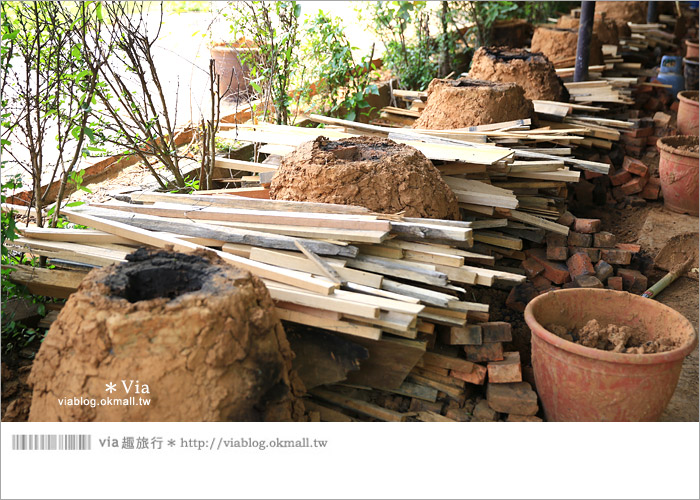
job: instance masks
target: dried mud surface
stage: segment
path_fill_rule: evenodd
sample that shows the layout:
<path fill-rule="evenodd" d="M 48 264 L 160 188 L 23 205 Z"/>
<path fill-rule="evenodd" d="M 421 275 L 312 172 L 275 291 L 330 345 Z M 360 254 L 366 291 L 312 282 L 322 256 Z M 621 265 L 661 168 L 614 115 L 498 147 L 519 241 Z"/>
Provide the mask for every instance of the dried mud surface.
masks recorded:
<path fill-rule="evenodd" d="M 428 100 L 425 108 L 414 124 L 412 128 L 429 129 L 454 129 L 509 121 L 534 117 L 534 109 L 531 101 L 527 99 L 523 87 L 514 83 L 495 83 L 490 81 L 466 79 L 455 80 L 433 79 L 428 88 Z"/>
<path fill-rule="evenodd" d="M 140 249 L 128 256 L 128 262 L 92 271 L 71 296 L 47 334 L 34 363 L 28 383 L 34 387 L 29 421 L 245 421 L 252 420 L 283 421 L 303 419 L 304 410 L 300 398 L 304 388 L 292 368 L 293 355 L 269 294 L 261 281 L 247 272 L 229 265 L 210 252 L 185 255 L 161 250 Z M 123 399 L 132 396 L 151 399 L 149 405 L 99 405 L 100 400 L 107 397 Z M 63 398 L 95 398 L 98 405 L 60 405 L 58 399 Z M 105 392 L 108 383 L 116 383 L 116 392 Z M 122 383 L 134 381 L 128 393 Z"/>
<path fill-rule="evenodd" d="M 295 151 L 284 157 L 270 187 L 270 199 L 344 204 L 362 206 L 375 212 L 391 214 L 403 212 L 405 216 L 450 219 L 458 218 L 459 212 L 456 197 L 442 179 L 439 172 L 423 154 L 414 148 L 386 139 L 370 137 L 360 137 L 339 141 L 331 141 L 324 137 L 320 137 L 313 141 L 302 144 Z"/>
<path fill-rule="evenodd" d="M 524 89 L 526 98 L 533 100 L 550 100 L 568 102 L 569 95 L 562 81 L 557 75 L 551 62 L 542 53 L 531 53 L 524 49 L 513 49 L 505 47 L 481 47 L 476 51 L 468 77 L 474 79 L 505 83 L 517 83 Z"/>
<path fill-rule="evenodd" d="M 605 14 L 596 13 L 594 17 L 593 32 L 601 44 L 606 44 L 617 45 L 619 42 L 619 35 L 617 23 L 613 20 L 608 18 Z M 556 26 L 558 28 L 574 30 L 579 30 L 579 19 L 569 16 L 563 16 L 558 19 Z"/>
<path fill-rule="evenodd" d="M 597 2 L 595 9 L 597 14 L 604 14 L 606 18 L 612 20 L 617 24 L 620 37 L 628 36 L 630 32 L 627 22 L 646 24 L 647 6 L 648 2 L 640 1 L 605 1 L 603 2 Z"/>
<path fill-rule="evenodd" d="M 587 347 L 619 353 L 634 354 L 648 354 L 665 352 L 675 349 L 680 345 L 673 339 L 664 337 L 649 341 L 646 334 L 638 329 L 611 324 L 603 326 L 595 319 L 591 319 L 583 327 L 576 329 L 568 329 L 561 325 L 549 325 L 546 329 L 563 339 Z"/>
<path fill-rule="evenodd" d="M 576 54 L 578 38 L 578 32 L 575 30 L 553 29 L 540 27 L 536 29 L 531 42 L 531 51 L 543 53 L 556 67 L 560 61 L 575 58 Z M 594 33 L 591 38 L 590 48 L 589 65 L 598 65 L 603 64 L 602 46 L 600 41 Z M 570 65 L 568 61 L 563 65 L 573 67 L 573 61 Z"/>

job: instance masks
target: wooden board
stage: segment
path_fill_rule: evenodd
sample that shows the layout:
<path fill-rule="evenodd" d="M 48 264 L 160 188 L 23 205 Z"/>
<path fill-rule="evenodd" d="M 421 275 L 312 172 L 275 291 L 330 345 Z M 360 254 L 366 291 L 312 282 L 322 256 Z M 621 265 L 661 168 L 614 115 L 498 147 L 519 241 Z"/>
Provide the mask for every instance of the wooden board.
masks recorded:
<path fill-rule="evenodd" d="M 361 363 L 360 371 L 348 373 L 347 383 L 387 390 L 393 390 L 399 387 L 404 381 L 409 373 L 422 357 L 425 352 L 426 343 L 421 341 L 385 337 L 378 341 L 363 339 L 351 339 L 355 342 L 369 350 L 369 358 Z"/>
<path fill-rule="evenodd" d="M 68 298 L 78 287 L 81 282 L 87 274 L 87 272 L 52 269 L 22 265 L 15 265 L 11 266 L 3 266 L 3 269 L 10 267 L 14 270 L 8 275 L 11 282 L 26 286 L 31 294 L 43 296 L 64 299 Z"/>
<path fill-rule="evenodd" d="M 162 236 L 150 231 L 96 217 L 67 210 L 63 210 L 64 215 L 72 222 L 81 224 L 116 235 L 136 240 L 142 243 L 160 248 L 172 246 L 173 250 L 187 253 L 199 250 L 206 250 L 206 247 L 187 242 L 178 238 L 169 236 Z M 327 295 L 331 293 L 337 286 L 328 281 L 315 278 L 309 274 L 260 263 L 224 252 L 211 250 L 227 262 L 246 270 L 260 277 L 284 283 Z"/>
<path fill-rule="evenodd" d="M 160 206 L 152 206 L 93 203 L 89 206 L 142 214 L 173 218 L 181 218 L 195 220 L 205 220 L 217 222 L 237 222 L 299 226 L 320 227 L 343 229 L 378 231 L 389 231 L 392 227 L 388 221 L 382 221 L 370 216 L 333 214 L 317 215 L 304 212 L 292 212 L 221 208 L 195 207 L 187 205 L 178 205 L 164 204 Z"/>
<path fill-rule="evenodd" d="M 288 201 L 280 200 L 262 200 L 223 196 L 207 196 L 189 195 L 166 193 L 143 192 L 130 194 L 132 201 L 147 203 L 163 202 L 180 203 L 185 202 L 187 205 L 255 210 L 264 210 L 300 212 L 369 215 L 370 211 L 366 208 L 348 205 Z"/>

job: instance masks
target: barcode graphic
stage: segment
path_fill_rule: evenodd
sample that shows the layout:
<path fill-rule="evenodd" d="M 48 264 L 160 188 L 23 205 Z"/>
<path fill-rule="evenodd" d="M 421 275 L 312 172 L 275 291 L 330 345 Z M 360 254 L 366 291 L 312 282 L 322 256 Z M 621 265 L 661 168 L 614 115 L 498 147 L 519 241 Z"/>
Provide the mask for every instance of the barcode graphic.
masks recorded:
<path fill-rule="evenodd" d="M 77 434 L 72 435 L 40 434 L 21 434 L 17 435 L 12 435 L 12 450 L 91 450 L 91 435 Z"/>

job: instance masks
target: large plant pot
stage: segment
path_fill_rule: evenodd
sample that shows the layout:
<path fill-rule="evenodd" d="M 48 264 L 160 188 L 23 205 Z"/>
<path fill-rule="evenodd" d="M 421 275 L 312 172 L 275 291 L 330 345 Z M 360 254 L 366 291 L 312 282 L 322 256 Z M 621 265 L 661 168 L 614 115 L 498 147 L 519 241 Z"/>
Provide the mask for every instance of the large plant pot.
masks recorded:
<path fill-rule="evenodd" d="M 546 293 L 532 300 L 526 307 L 525 319 L 532 333 L 532 360 L 536 385 L 547 420 L 553 421 L 657 421 L 671 399 L 678 381 L 683 360 L 697 345 L 697 334 L 688 320 L 678 312 L 656 301 L 627 293 L 600 289 L 569 289 Z M 652 354 L 622 354 L 590 348 L 563 339 L 548 330 L 544 325 L 557 324 L 568 328 L 580 327 L 595 317 L 602 325 L 613 324 L 637 328 L 645 332 L 650 340 L 669 335 L 681 340 L 679 348 L 667 352 Z"/>
<path fill-rule="evenodd" d="M 215 60 L 216 68 L 216 73 L 219 77 L 218 92 L 223 96 L 236 95 L 253 92 L 250 83 L 250 71 L 246 60 L 249 56 L 253 56 L 258 52 L 258 48 L 242 47 L 237 47 L 222 45 L 218 45 L 210 48 L 210 55 Z"/>
<path fill-rule="evenodd" d="M 698 97 L 700 92 L 696 91 L 687 91 L 689 90 L 678 93 L 679 105 L 677 116 L 677 126 L 682 135 L 693 135 L 698 136 L 699 106 Z"/>
<path fill-rule="evenodd" d="M 686 52 L 685 57 L 688 58 L 699 58 L 699 49 L 698 40 L 689 40 L 689 39 L 685 41 L 686 48 Z"/>
<path fill-rule="evenodd" d="M 698 174 L 700 156 L 697 151 L 699 137 L 688 135 L 661 137 L 656 144 L 660 153 L 659 170 L 661 185 L 665 206 L 673 211 L 698 216 L 699 203 Z"/>

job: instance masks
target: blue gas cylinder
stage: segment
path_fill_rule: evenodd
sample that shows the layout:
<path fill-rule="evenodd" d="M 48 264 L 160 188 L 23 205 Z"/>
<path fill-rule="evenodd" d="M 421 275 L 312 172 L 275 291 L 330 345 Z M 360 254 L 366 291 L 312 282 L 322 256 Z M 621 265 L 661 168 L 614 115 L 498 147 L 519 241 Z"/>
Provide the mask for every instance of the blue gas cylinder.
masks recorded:
<path fill-rule="evenodd" d="M 659 73 L 657 78 L 660 83 L 671 85 L 670 93 L 674 96 L 676 96 L 678 92 L 684 90 L 684 80 L 682 64 L 682 57 L 678 56 L 674 56 L 664 55 L 662 58 Z"/>

